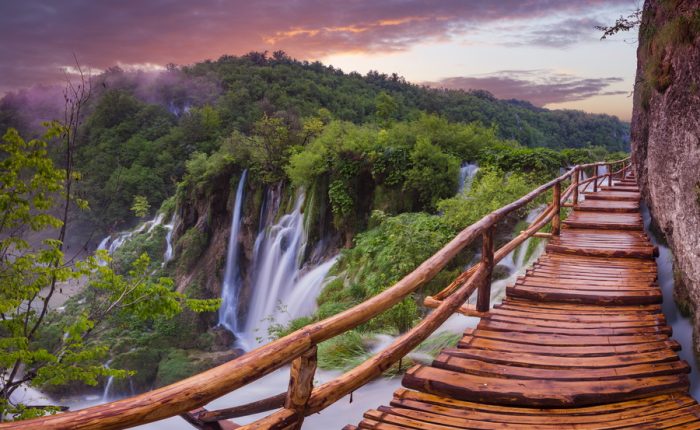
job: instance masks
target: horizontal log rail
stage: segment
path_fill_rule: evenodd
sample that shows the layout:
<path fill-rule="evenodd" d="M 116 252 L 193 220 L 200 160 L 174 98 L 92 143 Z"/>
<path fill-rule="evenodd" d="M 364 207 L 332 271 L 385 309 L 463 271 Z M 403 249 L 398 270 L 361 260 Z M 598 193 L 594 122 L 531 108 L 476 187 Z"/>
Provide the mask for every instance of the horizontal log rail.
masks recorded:
<path fill-rule="evenodd" d="M 482 317 L 490 308 L 491 273 L 496 264 L 530 237 L 552 237 L 559 234 L 561 209 L 571 197 L 574 205 L 578 204 L 579 194 L 592 182 L 597 190 L 599 179 L 623 178 L 631 166 L 629 157 L 622 160 L 578 165 L 515 201 L 492 212 L 463 230 L 441 249 L 394 285 L 366 301 L 327 319 L 308 325 L 288 335 L 260 347 L 224 364 L 170 385 L 132 397 L 80 410 L 18 422 L 0 423 L 0 429 L 122 429 L 179 415 L 198 428 L 233 428 L 226 419 L 279 409 L 262 419 L 238 428 L 247 429 L 287 428 L 292 429 L 300 428 L 304 417 L 322 410 L 385 372 L 433 333 L 455 312 Z M 482 261 L 464 271 L 442 291 L 425 299 L 425 306 L 436 309 L 386 348 L 344 374 L 317 387 L 312 387 L 316 366 L 316 348 L 318 344 L 359 326 L 392 307 L 432 279 L 478 237 L 482 237 Z M 291 375 L 288 390 L 276 396 L 239 406 L 212 411 L 202 408 L 214 399 L 240 388 L 290 363 Z M 552 188 L 552 201 L 525 230 L 494 252 L 493 235 L 494 226 L 510 215 L 524 208 Z M 476 306 L 465 303 L 474 292 L 479 297 Z M 580 180 L 585 169 L 593 169 L 592 177 Z M 540 229 L 551 223 L 552 233 L 540 233 Z M 607 172 L 599 175 L 599 166 L 607 166 Z M 621 165 L 619 170 L 613 172 L 613 165 Z"/>

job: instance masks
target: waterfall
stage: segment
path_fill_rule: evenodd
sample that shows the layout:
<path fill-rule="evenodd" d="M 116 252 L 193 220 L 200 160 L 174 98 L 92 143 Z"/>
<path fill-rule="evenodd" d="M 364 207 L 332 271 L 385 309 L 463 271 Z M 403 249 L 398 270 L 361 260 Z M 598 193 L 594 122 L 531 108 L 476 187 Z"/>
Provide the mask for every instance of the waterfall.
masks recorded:
<path fill-rule="evenodd" d="M 226 265 L 222 288 L 222 303 L 219 312 L 219 323 L 237 336 L 239 336 L 238 317 L 238 297 L 241 284 L 239 262 L 239 247 L 238 238 L 240 230 L 242 210 L 244 197 L 243 193 L 247 175 L 247 168 L 243 173 L 239 181 L 235 197 L 230 236 L 229 237 Z"/>
<path fill-rule="evenodd" d="M 287 310 L 285 316 L 287 320 L 277 320 L 276 323 L 285 323 L 299 317 L 312 314 L 316 309 L 316 299 L 324 285 L 324 281 L 328 272 L 337 260 L 337 256 L 334 256 L 303 275 L 295 284 L 286 300 Z"/>
<path fill-rule="evenodd" d="M 166 249 L 164 253 L 163 260 L 163 266 L 169 262 L 173 257 L 173 249 L 172 238 L 176 221 L 176 217 L 175 213 L 172 217 L 170 222 L 163 227 L 167 229 L 166 240 Z"/>
<path fill-rule="evenodd" d="M 112 386 L 114 377 L 113 376 L 109 376 L 107 380 L 107 382 L 103 391 L 102 399 L 102 403 L 107 402 L 111 399 L 110 398 L 109 394 Z M 112 360 L 110 359 L 105 363 L 105 367 L 108 368 Z"/>
<path fill-rule="evenodd" d="M 112 237 L 108 235 L 100 241 L 96 250 L 96 251 L 107 250 L 108 250 L 108 245 L 111 238 Z"/>
<path fill-rule="evenodd" d="M 269 328 L 274 324 L 285 324 L 293 319 L 313 313 L 316 306 L 316 298 L 324 284 L 327 273 L 336 261 L 337 257 L 333 257 L 321 263 L 310 270 L 304 271 L 302 266 L 307 244 L 307 236 L 304 225 L 304 216 L 302 210 L 305 195 L 301 194 L 297 196 L 293 210 L 280 218 L 278 222 L 270 226 L 273 221 L 267 217 L 260 217 L 269 225 L 262 227 L 255 241 L 253 264 L 252 293 L 249 304 L 244 329 L 244 348 L 248 349 L 267 340 Z"/>
<path fill-rule="evenodd" d="M 128 231 L 123 231 L 116 234 L 114 238 L 110 235 L 104 238 L 98 245 L 97 250 L 107 250 L 110 255 L 112 254 L 128 240 L 135 235 L 143 232 L 150 233 L 158 226 L 162 224 L 164 216 L 162 213 L 158 213 L 153 219 L 145 222 L 138 226 L 136 229 Z"/>
<path fill-rule="evenodd" d="M 304 229 L 302 207 L 305 195 L 301 194 L 297 197 L 293 211 L 281 217 L 278 223 L 268 228 L 261 230 L 255 242 L 254 271 L 251 300 L 249 305 L 245 328 L 249 343 L 257 337 L 267 338 L 267 330 L 271 322 L 268 318 L 274 315 L 283 304 L 282 299 L 293 285 L 306 245 L 306 233 Z"/>
<path fill-rule="evenodd" d="M 467 193 L 471 187 L 474 178 L 479 169 L 478 165 L 474 163 L 463 163 L 460 169 L 459 178 L 458 194 Z"/>

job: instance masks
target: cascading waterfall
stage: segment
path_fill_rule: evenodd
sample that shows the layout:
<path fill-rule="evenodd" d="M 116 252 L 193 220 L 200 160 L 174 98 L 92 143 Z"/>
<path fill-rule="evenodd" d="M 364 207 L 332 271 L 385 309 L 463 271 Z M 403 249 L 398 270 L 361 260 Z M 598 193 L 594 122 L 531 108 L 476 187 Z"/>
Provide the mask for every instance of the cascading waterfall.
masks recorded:
<path fill-rule="evenodd" d="M 323 286 L 328 272 L 335 262 L 337 257 L 332 257 L 307 271 L 303 270 L 302 265 L 307 243 L 302 207 L 304 203 L 304 194 L 298 194 L 293 211 L 282 216 L 275 225 L 262 227 L 256 239 L 254 250 L 252 294 L 248 308 L 244 330 L 244 345 L 246 349 L 265 342 L 268 336 L 268 329 L 273 324 L 284 324 L 296 318 L 311 314 L 315 309 L 316 304 L 315 299 Z"/>
<path fill-rule="evenodd" d="M 110 255 L 112 254 L 128 240 L 135 235 L 143 232 L 150 233 L 158 226 L 162 224 L 164 216 L 162 213 L 158 213 L 153 219 L 145 222 L 133 230 L 120 232 L 115 235 L 114 239 L 112 239 L 112 235 L 109 235 L 103 239 L 98 245 L 97 250 L 107 250 Z"/>
<path fill-rule="evenodd" d="M 478 165 L 474 163 L 463 163 L 460 169 L 459 180 L 458 195 L 469 191 L 474 178 L 479 169 Z"/>
<path fill-rule="evenodd" d="M 286 323 L 301 316 L 309 315 L 316 310 L 316 299 L 320 293 L 327 275 L 329 271 L 338 259 L 336 255 L 309 271 L 296 281 L 285 303 L 288 310 L 275 321 L 278 323 Z"/>
<path fill-rule="evenodd" d="M 282 300 L 293 283 L 297 274 L 306 244 L 306 234 L 304 230 L 302 207 L 305 195 L 301 194 L 297 197 L 293 211 L 281 217 L 278 223 L 268 228 L 261 229 L 255 242 L 254 269 L 254 274 L 251 299 L 248 309 L 245 327 L 248 344 L 252 345 L 267 337 L 267 330 L 271 322 L 268 318 L 272 316 L 279 310 L 280 315 L 284 309 L 277 309 L 284 306 Z"/>
<path fill-rule="evenodd" d="M 233 214 L 229 239 L 225 272 L 222 287 L 222 303 L 219 312 L 219 324 L 233 333 L 239 338 L 238 315 L 238 299 L 241 283 L 239 261 L 239 245 L 238 240 L 241 223 L 244 194 L 244 189 L 247 176 L 247 168 L 243 173 L 239 181 L 235 197 Z"/>

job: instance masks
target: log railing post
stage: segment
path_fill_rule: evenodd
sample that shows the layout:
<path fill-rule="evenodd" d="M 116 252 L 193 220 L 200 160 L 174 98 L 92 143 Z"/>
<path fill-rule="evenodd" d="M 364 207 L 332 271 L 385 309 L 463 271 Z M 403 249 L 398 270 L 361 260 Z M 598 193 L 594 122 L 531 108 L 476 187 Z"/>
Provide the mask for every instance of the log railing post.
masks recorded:
<path fill-rule="evenodd" d="M 493 233 L 494 229 L 493 225 L 484 230 L 482 237 L 482 250 L 481 263 L 486 269 L 486 275 L 482 284 L 478 286 L 477 297 L 477 304 L 476 309 L 480 312 L 488 312 L 490 308 L 491 282 L 494 263 L 494 248 Z"/>
<path fill-rule="evenodd" d="M 606 164 L 606 165 L 608 172 L 608 186 L 612 186 L 612 173 L 613 175 L 612 164 L 610 163 Z"/>
<path fill-rule="evenodd" d="M 553 206 L 552 229 L 552 235 L 557 237 L 560 233 L 560 226 L 561 222 L 560 217 L 560 210 L 561 188 L 561 183 L 557 182 L 553 188 Z"/>
<path fill-rule="evenodd" d="M 291 428 L 295 429 L 300 429 L 303 423 L 308 401 L 311 395 L 313 388 L 313 381 L 317 365 L 317 347 L 313 346 L 292 362 L 290 372 L 290 382 L 284 407 L 295 412 L 297 417 L 297 421 Z"/>
<path fill-rule="evenodd" d="M 597 163 L 594 167 L 593 174 L 593 192 L 597 192 L 598 190 L 598 166 Z"/>
<path fill-rule="evenodd" d="M 578 205 L 579 197 L 579 166 L 576 166 L 572 175 L 573 191 L 573 203 L 574 207 Z"/>

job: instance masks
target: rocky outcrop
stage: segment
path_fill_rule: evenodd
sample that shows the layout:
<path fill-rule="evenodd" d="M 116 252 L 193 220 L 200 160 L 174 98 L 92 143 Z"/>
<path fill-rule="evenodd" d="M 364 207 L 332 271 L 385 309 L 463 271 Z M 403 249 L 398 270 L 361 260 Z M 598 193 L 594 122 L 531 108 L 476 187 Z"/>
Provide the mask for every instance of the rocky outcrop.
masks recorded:
<path fill-rule="evenodd" d="M 696 341 L 700 332 L 700 238 L 700 0 L 646 0 L 639 34 L 638 61 L 632 124 L 632 151 L 643 194 L 657 227 L 665 236 L 674 254 L 674 266 L 677 274 L 676 297 L 687 301 L 694 308 Z"/>

